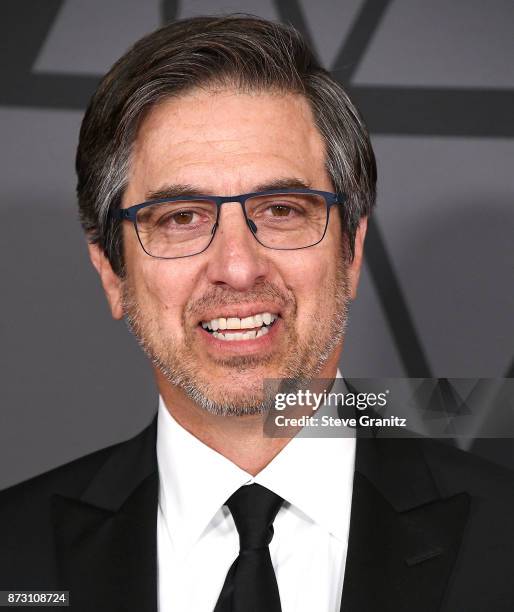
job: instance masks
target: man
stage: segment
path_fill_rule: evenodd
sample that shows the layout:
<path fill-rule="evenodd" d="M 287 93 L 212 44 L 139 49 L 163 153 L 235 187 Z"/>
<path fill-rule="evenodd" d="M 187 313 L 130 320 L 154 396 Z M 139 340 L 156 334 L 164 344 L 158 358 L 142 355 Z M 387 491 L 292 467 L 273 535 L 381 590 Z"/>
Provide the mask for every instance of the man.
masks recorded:
<path fill-rule="evenodd" d="M 139 435 L 4 491 L 0 496 L 1 527 L 0 589 L 68 589 L 73 610 L 206 611 L 455 611 L 511 610 L 514 603 L 510 574 L 514 497 L 511 473 L 429 440 L 339 437 L 328 439 L 279 438 L 263 436 L 263 423 L 270 406 L 262 385 L 267 379 L 335 379 L 342 349 L 348 306 L 357 291 L 367 219 L 375 201 L 376 166 L 367 131 L 357 111 L 340 86 L 319 67 L 296 30 L 254 18 L 199 18 L 171 24 L 139 41 L 104 77 L 88 108 L 81 131 L 77 160 L 79 205 L 92 263 L 99 273 L 114 319 L 125 319 L 153 364 L 160 398 L 157 418 Z"/>

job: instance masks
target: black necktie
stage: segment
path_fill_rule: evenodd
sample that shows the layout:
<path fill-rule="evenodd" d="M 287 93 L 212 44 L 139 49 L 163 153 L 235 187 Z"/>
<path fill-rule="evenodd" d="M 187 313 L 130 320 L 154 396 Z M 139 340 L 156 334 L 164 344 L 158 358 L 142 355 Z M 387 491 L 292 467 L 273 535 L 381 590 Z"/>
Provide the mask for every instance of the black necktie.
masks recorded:
<path fill-rule="evenodd" d="M 284 499 L 262 486 L 256 483 L 240 487 L 226 502 L 231 512 L 239 534 L 240 544 L 239 554 L 229 570 L 217 603 L 213 612 L 281 612 L 279 592 L 268 546 L 273 537 L 273 522 Z"/>

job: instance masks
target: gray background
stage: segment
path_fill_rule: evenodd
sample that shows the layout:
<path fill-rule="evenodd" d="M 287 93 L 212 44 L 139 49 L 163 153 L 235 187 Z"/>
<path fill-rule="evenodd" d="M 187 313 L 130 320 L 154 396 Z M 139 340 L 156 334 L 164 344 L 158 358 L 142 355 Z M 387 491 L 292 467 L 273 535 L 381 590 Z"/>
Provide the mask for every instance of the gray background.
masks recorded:
<path fill-rule="evenodd" d="M 157 406 L 150 367 L 122 323 L 111 320 L 99 282 L 88 261 L 84 239 L 78 224 L 75 196 L 74 155 L 83 110 L 99 78 L 131 43 L 167 20 L 205 13 L 245 11 L 294 24 L 308 36 L 319 57 L 349 89 L 369 123 L 379 166 L 379 194 L 377 212 L 370 231 L 360 293 L 354 305 L 341 368 L 349 377 L 497 377 L 513 375 L 514 169 L 514 3 L 510 0 L 315 0 L 268 0 L 159 2 L 147 0 L 1 1 L 0 6 L 3 80 L 0 91 L 1 172 L 0 451 L 0 489 L 136 433 L 148 423 Z M 459 441 L 460 445 L 514 468 L 513 441 Z"/>

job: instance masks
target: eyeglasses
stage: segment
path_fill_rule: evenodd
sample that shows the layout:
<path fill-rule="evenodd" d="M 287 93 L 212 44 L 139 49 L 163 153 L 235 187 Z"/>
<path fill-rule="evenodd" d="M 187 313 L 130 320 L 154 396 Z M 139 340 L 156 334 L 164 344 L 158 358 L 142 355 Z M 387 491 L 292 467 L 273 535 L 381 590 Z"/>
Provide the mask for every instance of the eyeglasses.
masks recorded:
<path fill-rule="evenodd" d="M 257 241 L 266 248 L 285 250 L 303 249 L 316 245 L 324 238 L 328 225 L 331 206 L 345 203 L 347 195 L 313 190 L 290 189 L 277 191 L 258 192 L 233 196 L 182 196 L 153 200 L 122 209 L 111 211 L 112 218 L 133 222 L 140 244 L 146 253 L 154 258 L 173 259 L 196 255 L 206 250 L 212 241 L 218 227 L 221 206 L 228 202 L 239 202 L 242 208 L 246 224 Z"/>

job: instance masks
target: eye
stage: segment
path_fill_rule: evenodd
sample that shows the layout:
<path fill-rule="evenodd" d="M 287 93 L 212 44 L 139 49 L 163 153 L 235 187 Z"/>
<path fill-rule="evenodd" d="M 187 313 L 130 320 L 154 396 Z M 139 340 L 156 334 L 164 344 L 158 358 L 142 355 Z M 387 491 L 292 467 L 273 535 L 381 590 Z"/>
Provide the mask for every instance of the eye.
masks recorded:
<path fill-rule="evenodd" d="M 287 205 L 281 204 L 273 204 L 267 209 L 271 211 L 272 216 L 279 217 L 286 217 L 291 215 L 294 211 L 292 207 Z"/>
<path fill-rule="evenodd" d="M 191 226 L 195 226 L 205 221 L 206 221 L 206 215 L 198 212 L 199 211 L 185 209 L 168 213 L 161 216 L 157 221 L 157 226 L 171 228 L 179 226 L 184 227 Z"/>
<path fill-rule="evenodd" d="M 138 232 L 150 234 L 154 237 L 158 235 L 168 238 L 180 236 L 185 237 L 191 237 L 199 233 L 206 232 L 211 229 L 215 222 L 216 216 L 216 207 L 214 203 L 207 201 L 173 201 L 160 203 L 142 208 L 136 218 Z"/>
<path fill-rule="evenodd" d="M 261 214 L 263 218 L 287 221 L 298 220 L 305 216 L 305 206 L 299 201 L 293 201 L 287 200 L 276 200 L 265 202 Z"/>
<path fill-rule="evenodd" d="M 181 225 L 186 225 L 192 223 L 194 218 L 194 211 L 181 211 L 168 216 L 168 220 L 173 220 L 174 223 Z"/>

